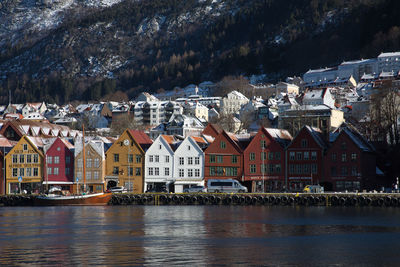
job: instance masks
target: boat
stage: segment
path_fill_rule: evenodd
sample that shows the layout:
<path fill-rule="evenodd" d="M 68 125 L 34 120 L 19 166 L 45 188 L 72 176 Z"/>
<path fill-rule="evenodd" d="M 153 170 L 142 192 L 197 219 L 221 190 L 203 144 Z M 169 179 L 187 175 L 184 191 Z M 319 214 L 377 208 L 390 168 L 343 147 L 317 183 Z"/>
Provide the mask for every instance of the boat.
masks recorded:
<path fill-rule="evenodd" d="M 34 200 L 34 205 L 45 206 L 72 206 L 95 205 L 107 205 L 110 200 L 112 196 L 112 193 L 105 192 L 93 193 L 88 193 L 86 192 L 85 153 L 85 142 L 84 125 L 83 128 L 82 145 L 83 143 L 83 185 L 84 183 L 83 192 L 80 194 L 72 195 L 68 192 L 64 192 L 61 188 L 57 187 L 52 188 L 45 194 L 37 196 Z M 46 180 L 48 179 L 46 174 Z"/>
<path fill-rule="evenodd" d="M 103 205 L 107 205 L 110 200 L 112 196 L 112 193 L 94 193 L 92 194 L 70 195 L 54 194 L 38 195 L 34 200 L 34 205 L 45 206 L 74 206 L 95 205 L 99 206 Z"/>

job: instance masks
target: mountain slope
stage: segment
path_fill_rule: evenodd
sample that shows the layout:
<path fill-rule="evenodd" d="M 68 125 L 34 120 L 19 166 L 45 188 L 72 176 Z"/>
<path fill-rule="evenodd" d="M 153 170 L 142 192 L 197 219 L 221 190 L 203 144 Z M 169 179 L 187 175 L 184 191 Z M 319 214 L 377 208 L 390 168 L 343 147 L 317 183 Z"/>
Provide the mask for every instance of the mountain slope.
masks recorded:
<path fill-rule="evenodd" d="M 6 96 L 5 89 L 14 89 L 18 101 L 32 101 L 41 98 L 62 102 L 78 99 L 98 99 L 117 90 L 124 91 L 131 97 L 141 90 L 154 91 L 160 88 L 168 89 L 203 80 L 217 80 L 227 75 L 266 73 L 273 79 L 289 75 L 300 74 L 309 68 L 338 63 L 346 59 L 374 57 L 381 51 L 399 50 L 400 33 L 398 26 L 400 22 L 395 10 L 400 10 L 399 0 L 349 0 L 345 1 L 331 0 L 326 1 L 310 0 L 202 0 L 104 1 L 95 7 L 90 0 L 59 0 L 55 2 L 47 1 L 43 10 L 28 5 L 31 1 L 19 1 L 36 15 L 22 23 L 12 23 L 0 29 L 0 35 L 4 41 L 0 42 L 0 77 L 4 78 L 0 89 L 1 95 Z M 2 4 L 0 14 L 6 14 L 9 22 L 18 17 L 18 12 Z M 41 28 L 35 24 L 34 17 L 45 17 L 49 10 L 53 10 L 46 26 Z M 0 101 L 7 101 L 5 96 Z"/>

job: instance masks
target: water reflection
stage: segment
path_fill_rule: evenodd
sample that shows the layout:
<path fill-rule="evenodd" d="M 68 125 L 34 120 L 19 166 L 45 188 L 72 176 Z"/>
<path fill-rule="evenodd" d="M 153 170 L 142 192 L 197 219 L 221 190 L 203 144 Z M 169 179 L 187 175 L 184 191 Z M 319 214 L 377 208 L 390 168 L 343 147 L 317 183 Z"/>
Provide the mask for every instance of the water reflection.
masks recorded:
<path fill-rule="evenodd" d="M 210 264 L 233 265 L 300 265 L 363 264 L 373 265 L 392 264 L 400 260 L 396 247 L 400 244 L 400 210 L 393 208 L 288 207 L 230 206 L 226 207 L 200 206 L 126 206 L 116 207 L 0 207 L 0 265 L 89 265 L 206 265 Z"/>

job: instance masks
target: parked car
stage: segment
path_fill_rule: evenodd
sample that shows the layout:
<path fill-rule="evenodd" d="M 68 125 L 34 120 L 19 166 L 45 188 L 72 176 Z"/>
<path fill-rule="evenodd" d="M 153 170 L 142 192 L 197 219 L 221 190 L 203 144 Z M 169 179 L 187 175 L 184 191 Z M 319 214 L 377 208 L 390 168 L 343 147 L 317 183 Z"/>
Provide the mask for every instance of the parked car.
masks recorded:
<path fill-rule="evenodd" d="M 209 192 L 222 193 L 241 193 L 248 192 L 248 189 L 242 185 L 236 180 L 232 179 L 209 179 L 207 183 L 207 191 Z"/>
<path fill-rule="evenodd" d="M 196 185 L 197 186 L 188 187 L 190 188 L 186 188 L 182 191 L 185 193 L 203 192 L 207 192 L 207 190 L 204 186 L 200 186 Z"/>
<path fill-rule="evenodd" d="M 116 186 L 118 187 L 113 187 L 108 189 L 106 192 L 113 193 L 126 193 L 127 191 L 127 189 L 125 187 L 121 186 Z"/>

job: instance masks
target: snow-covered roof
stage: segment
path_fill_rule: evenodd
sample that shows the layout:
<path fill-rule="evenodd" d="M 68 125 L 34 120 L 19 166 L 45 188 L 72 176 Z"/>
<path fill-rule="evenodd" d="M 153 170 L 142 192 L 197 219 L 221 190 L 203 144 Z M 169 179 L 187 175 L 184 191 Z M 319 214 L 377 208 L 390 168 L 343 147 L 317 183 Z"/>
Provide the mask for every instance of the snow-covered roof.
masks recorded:
<path fill-rule="evenodd" d="M 387 57 L 395 57 L 400 56 L 400 52 L 387 52 L 385 53 L 381 53 L 378 57 L 378 58 Z"/>
<path fill-rule="evenodd" d="M 336 68 L 334 67 L 330 68 L 328 68 L 314 69 L 312 70 L 311 68 L 310 70 L 306 72 L 306 74 L 317 73 L 321 73 L 329 71 L 336 70 Z"/>

